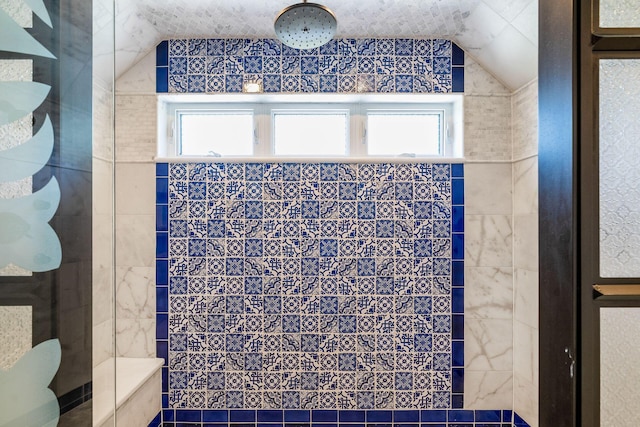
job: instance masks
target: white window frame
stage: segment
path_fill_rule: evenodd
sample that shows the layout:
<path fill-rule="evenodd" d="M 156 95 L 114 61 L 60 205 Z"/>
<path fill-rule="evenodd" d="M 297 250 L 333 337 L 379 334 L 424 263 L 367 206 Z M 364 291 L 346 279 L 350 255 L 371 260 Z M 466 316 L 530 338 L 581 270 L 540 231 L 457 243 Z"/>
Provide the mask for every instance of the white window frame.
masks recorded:
<path fill-rule="evenodd" d="M 322 95 L 314 97 L 302 95 L 215 95 L 211 96 L 167 95 L 159 96 L 158 131 L 158 158 L 190 160 L 193 156 L 180 156 L 177 138 L 180 134 L 178 114 L 210 111 L 217 112 L 227 112 L 252 110 L 254 114 L 254 153 L 250 156 L 226 156 L 220 157 L 203 155 L 196 158 L 214 159 L 218 161 L 229 161 L 247 159 L 303 159 L 312 160 L 341 159 L 346 160 L 355 158 L 372 159 L 396 159 L 405 158 L 446 160 L 445 159 L 462 159 L 463 118 L 462 113 L 462 95 L 410 95 L 406 96 L 380 95 L 338 96 Z M 286 111 L 349 111 L 349 137 L 347 151 L 344 156 L 274 156 L 272 113 L 279 110 Z M 441 115 L 441 154 L 425 156 L 409 155 L 387 156 L 374 156 L 367 153 L 367 131 L 366 127 L 368 111 L 411 112 L 432 112 Z"/>

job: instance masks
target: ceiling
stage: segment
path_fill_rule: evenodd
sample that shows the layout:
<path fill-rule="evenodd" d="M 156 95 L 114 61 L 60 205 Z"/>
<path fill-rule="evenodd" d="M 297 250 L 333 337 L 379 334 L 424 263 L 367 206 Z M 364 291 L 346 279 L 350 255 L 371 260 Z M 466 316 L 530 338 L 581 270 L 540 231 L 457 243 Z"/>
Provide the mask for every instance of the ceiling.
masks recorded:
<path fill-rule="evenodd" d="M 447 38 L 454 41 L 509 89 L 515 90 L 537 77 L 538 0 L 315 0 L 332 9 L 338 20 L 337 37 L 388 37 Z M 171 38 L 202 37 L 259 38 L 274 38 L 273 21 L 280 10 L 300 0 L 116 0 L 116 74 L 120 75 L 150 52 L 160 40 Z"/>

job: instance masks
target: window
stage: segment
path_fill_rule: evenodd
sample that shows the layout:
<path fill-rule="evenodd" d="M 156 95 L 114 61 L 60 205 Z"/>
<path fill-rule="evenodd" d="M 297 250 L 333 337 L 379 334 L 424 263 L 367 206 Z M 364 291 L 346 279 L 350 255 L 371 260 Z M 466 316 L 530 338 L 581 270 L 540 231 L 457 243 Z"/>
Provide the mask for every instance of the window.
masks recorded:
<path fill-rule="evenodd" d="M 273 154 L 277 156 L 344 156 L 348 154 L 349 129 L 349 110 L 341 110 L 337 111 L 320 109 L 308 110 L 283 110 L 277 109 L 272 111 L 273 145 Z"/>
<path fill-rule="evenodd" d="M 163 157 L 238 157 L 279 158 L 308 157 L 312 158 L 371 157 L 461 157 L 462 115 L 461 96 L 434 96 L 427 102 L 423 97 L 403 98 L 401 102 L 368 102 L 387 98 L 363 96 L 357 99 L 344 95 L 335 102 L 309 102 L 303 95 L 301 100 L 282 95 L 278 96 L 261 95 L 237 98 L 222 95 L 202 99 L 219 101 L 185 103 L 176 101 L 176 96 L 169 95 L 161 101 L 161 113 L 159 129 L 167 128 L 167 135 L 160 134 L 158 156 Z M 238 102 L 247 99 L 255 102 Z M 441 102 L 432 102 L 437 98 Z"/>
<path fill-rule="evenodd" d="M 252 110 L 237 111 L 229 110 L 178 110 L 177 118 L 178 154 L 182 156 L 201 156 L 206 155 L 219 157 L 226 156 L 253 156 L 254 136 L 254 122 Z"/>
<path fill-rule="evenodd" d="M 424 110 L 367 110 L 367 130 L 366 134 L 367 142 L 367 154 L 375 156 L 442 156 L 444 148 L 443 130 L 444 122 L 444 111 Z"/>

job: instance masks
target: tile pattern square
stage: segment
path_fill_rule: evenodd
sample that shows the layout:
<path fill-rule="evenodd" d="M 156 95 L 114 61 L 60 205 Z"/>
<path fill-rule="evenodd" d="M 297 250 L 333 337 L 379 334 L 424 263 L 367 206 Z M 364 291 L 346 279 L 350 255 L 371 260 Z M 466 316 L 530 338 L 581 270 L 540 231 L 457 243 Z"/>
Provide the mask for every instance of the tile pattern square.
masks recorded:
<path fill-rule="evenodd" d="M 169 408 L 315 409 L 462 408 L 463 360 L 463 197 L 463 164 L 241 163 L 174 163 L 157 165 L 158 241 L 157 257 L 158 283 L 158 356 L 166 358 L 164 391 Z"/>
<path fill-rule="evenodd" d="M 277 39 L 172 39 L 161 42 L 157 47 L 157 93 L 234 93 L 241 92 L 244 81 L 260 82 L 264 92 L 347 93 L 351 92 L 406 93 L 447 93 L 464 91 L 464 55 L 462 50 L 450 40 L 438 39 L 336 39 L 319 48 L 307 50 L 300 50 L 283 46 Z"/>

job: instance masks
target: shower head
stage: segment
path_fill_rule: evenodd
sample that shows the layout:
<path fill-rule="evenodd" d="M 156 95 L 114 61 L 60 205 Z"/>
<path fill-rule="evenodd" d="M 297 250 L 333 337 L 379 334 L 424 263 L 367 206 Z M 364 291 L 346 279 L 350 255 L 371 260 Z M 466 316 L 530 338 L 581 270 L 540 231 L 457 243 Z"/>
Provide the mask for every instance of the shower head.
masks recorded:
<path fill-rule="evenodd" d="M 277 17 L 274 25 L 275 33 L 282 43 L 290 47 L 301 49 L 309 49 L 321 46 L 330 41 L 336 32 L 337 24 L 336 18 L 332 11 L 325 6 L 314 3 L 309 3 L 305 0 L 303 2 L 292 5 L 282 10 Z"/>

